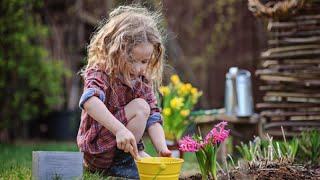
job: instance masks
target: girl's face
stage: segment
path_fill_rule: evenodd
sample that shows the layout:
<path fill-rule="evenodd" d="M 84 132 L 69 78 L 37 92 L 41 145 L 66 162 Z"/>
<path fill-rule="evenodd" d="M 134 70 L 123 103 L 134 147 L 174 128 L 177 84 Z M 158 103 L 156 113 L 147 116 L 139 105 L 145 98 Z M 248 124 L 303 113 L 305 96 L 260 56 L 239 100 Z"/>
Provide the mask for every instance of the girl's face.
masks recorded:
<path fill-rule="evenodd" d="M 144 75 L 145 72 L 148 64 L 152 56 L 154 49 L 153 45 L 150 43 L 141 43 L 143 44 L 139 44 L 132 49 L 131 57 L 132 63 L 132 69 L 130 73 L 131 79 L 135 79 L 136 77 L 140 75 Z"/>

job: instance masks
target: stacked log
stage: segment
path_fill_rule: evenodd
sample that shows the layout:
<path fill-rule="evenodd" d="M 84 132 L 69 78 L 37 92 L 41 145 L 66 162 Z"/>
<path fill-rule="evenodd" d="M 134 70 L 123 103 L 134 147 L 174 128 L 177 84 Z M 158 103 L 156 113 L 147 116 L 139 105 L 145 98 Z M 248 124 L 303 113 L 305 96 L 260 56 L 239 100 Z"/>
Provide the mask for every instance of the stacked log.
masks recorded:
<path fill-rule="evenodd" d="M 285 128 L 287 136 L 293 136 L 302 131 L 311 128 L 320 127 L 320 0 L 297 1 L 287 1 L 278 1 L 278 4 L 285 3 L 295 2 L 295 9 L 288 9 L 287 14 L 273 14 L 271 13 L 263 15 L 269 16 L 268 29 L 270 36 L 268 43 L 268 50 L 262 53 L 260 57 L 261 61 L 261 68 L 256 71 L 256 74 L 263 83 L 259 88 L 263 93 L 263 102 L 257 104 L 256 107 L 260 111 L 260 115 L 266 122 L 264 129 L 267 133 L 273 136 L 281 136 L 281 125 Z M 255 0 L 249 0 L 249 4 L 253 2 L 258 2 Z"/>

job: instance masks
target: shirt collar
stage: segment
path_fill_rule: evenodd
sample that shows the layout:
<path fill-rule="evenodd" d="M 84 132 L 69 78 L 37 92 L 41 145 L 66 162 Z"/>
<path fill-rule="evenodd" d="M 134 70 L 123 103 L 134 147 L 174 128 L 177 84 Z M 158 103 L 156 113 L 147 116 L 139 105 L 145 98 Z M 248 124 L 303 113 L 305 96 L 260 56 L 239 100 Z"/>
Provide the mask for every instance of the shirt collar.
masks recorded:
<path fill-rule="evenodd" d="M 131 86 L 126 83 L 124 79 L 124 77 L 122 74 L 120 75 L 116 78 L 116 82 L 119 83 L 123 84 L 131 88 L 131 89 L 136 88 L 142 84 L 143 84 L 143 81 L 145 81 L 145 77 L 141 75 L 137 77 L 133 80 L 131 80 Z"/>

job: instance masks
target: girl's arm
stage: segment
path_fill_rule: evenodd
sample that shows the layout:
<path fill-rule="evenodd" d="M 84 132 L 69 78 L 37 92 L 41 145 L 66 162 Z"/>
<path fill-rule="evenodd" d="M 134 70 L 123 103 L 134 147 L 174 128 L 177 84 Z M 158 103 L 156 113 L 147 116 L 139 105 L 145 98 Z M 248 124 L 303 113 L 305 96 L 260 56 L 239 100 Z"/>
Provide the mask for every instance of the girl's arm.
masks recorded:
<path fill-rule="evenodd" d="M 155 123 L 151 125 L 147 130 L 151 140 L 158 152 L 159 152 L 165 147 L 166 147 L 165 137 L 164 132 L 162 127 L 159 123 Z"/>
<path fill-rule="evenodd" d="M 159 156 L 171 157 L 171 152 L 168 150 L 165 139 L 165 134 L 163 129 L 161 125 L 162 124 L 157 123 L 153 123 L 148 129 L 148 133 L 152 142 L 159 154 Z"/>
<path fill-rule="evenodd" d="M 118 148 L 123 150 L 126 152 L 130 152 L 130 151 L 132 147 L 136 155 L 138 154 L 137 146 L 135 138 L 133 134 L 119 121 L 115 118 L 105 105 L 98 97 L 94 96 L 92 96 L 88 100 L 87 99 L 83 105 L 84 108 L 91 117 L 97 121 L 102 125 L 113 133 L 116 137 L 117 146 Z"/>

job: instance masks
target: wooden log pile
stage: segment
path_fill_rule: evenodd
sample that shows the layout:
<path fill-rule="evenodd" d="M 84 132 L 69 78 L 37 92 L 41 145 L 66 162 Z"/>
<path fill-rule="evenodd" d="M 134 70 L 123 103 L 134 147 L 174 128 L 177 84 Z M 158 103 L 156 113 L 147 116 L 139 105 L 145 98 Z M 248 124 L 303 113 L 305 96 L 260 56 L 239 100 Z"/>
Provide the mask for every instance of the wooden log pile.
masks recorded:
<path fill-rule="evenodd" d="M 278 5 L 284 3 L 296 2 L 296 8 L 291 10 L 287 9 L 287 16 L 284 14 L 272 14 L 271 10 L 264 14 L 262 13 L 258 14 L 259 9 L 250 7 L 258 0 L 249 0 L 249 10 L 254 9 L 255 15 L 269 16 L 268 28 L 270 35 L 268 42 L 268 50 L 262 53 L 260 57 L 261 61 L 261 68 L 256 71 L 256 75 L 262 80 L 263 84 L 259 88 L 263 93 L 263 102 L 257 104 L 256 107 L 260 112 L 260 116 L 267 121 L 264 130 L 272 136 L 281 136 L 281 125 L 285 128 L 287 136 L 293 136 L 305 129 L 314 128 L 320 128 L 320 0 L 296 1 L 278 1 Z M 276 4 L 269 9 L 275 8 Z M 294 11 L 294 13 L 288 13 Z"/>

